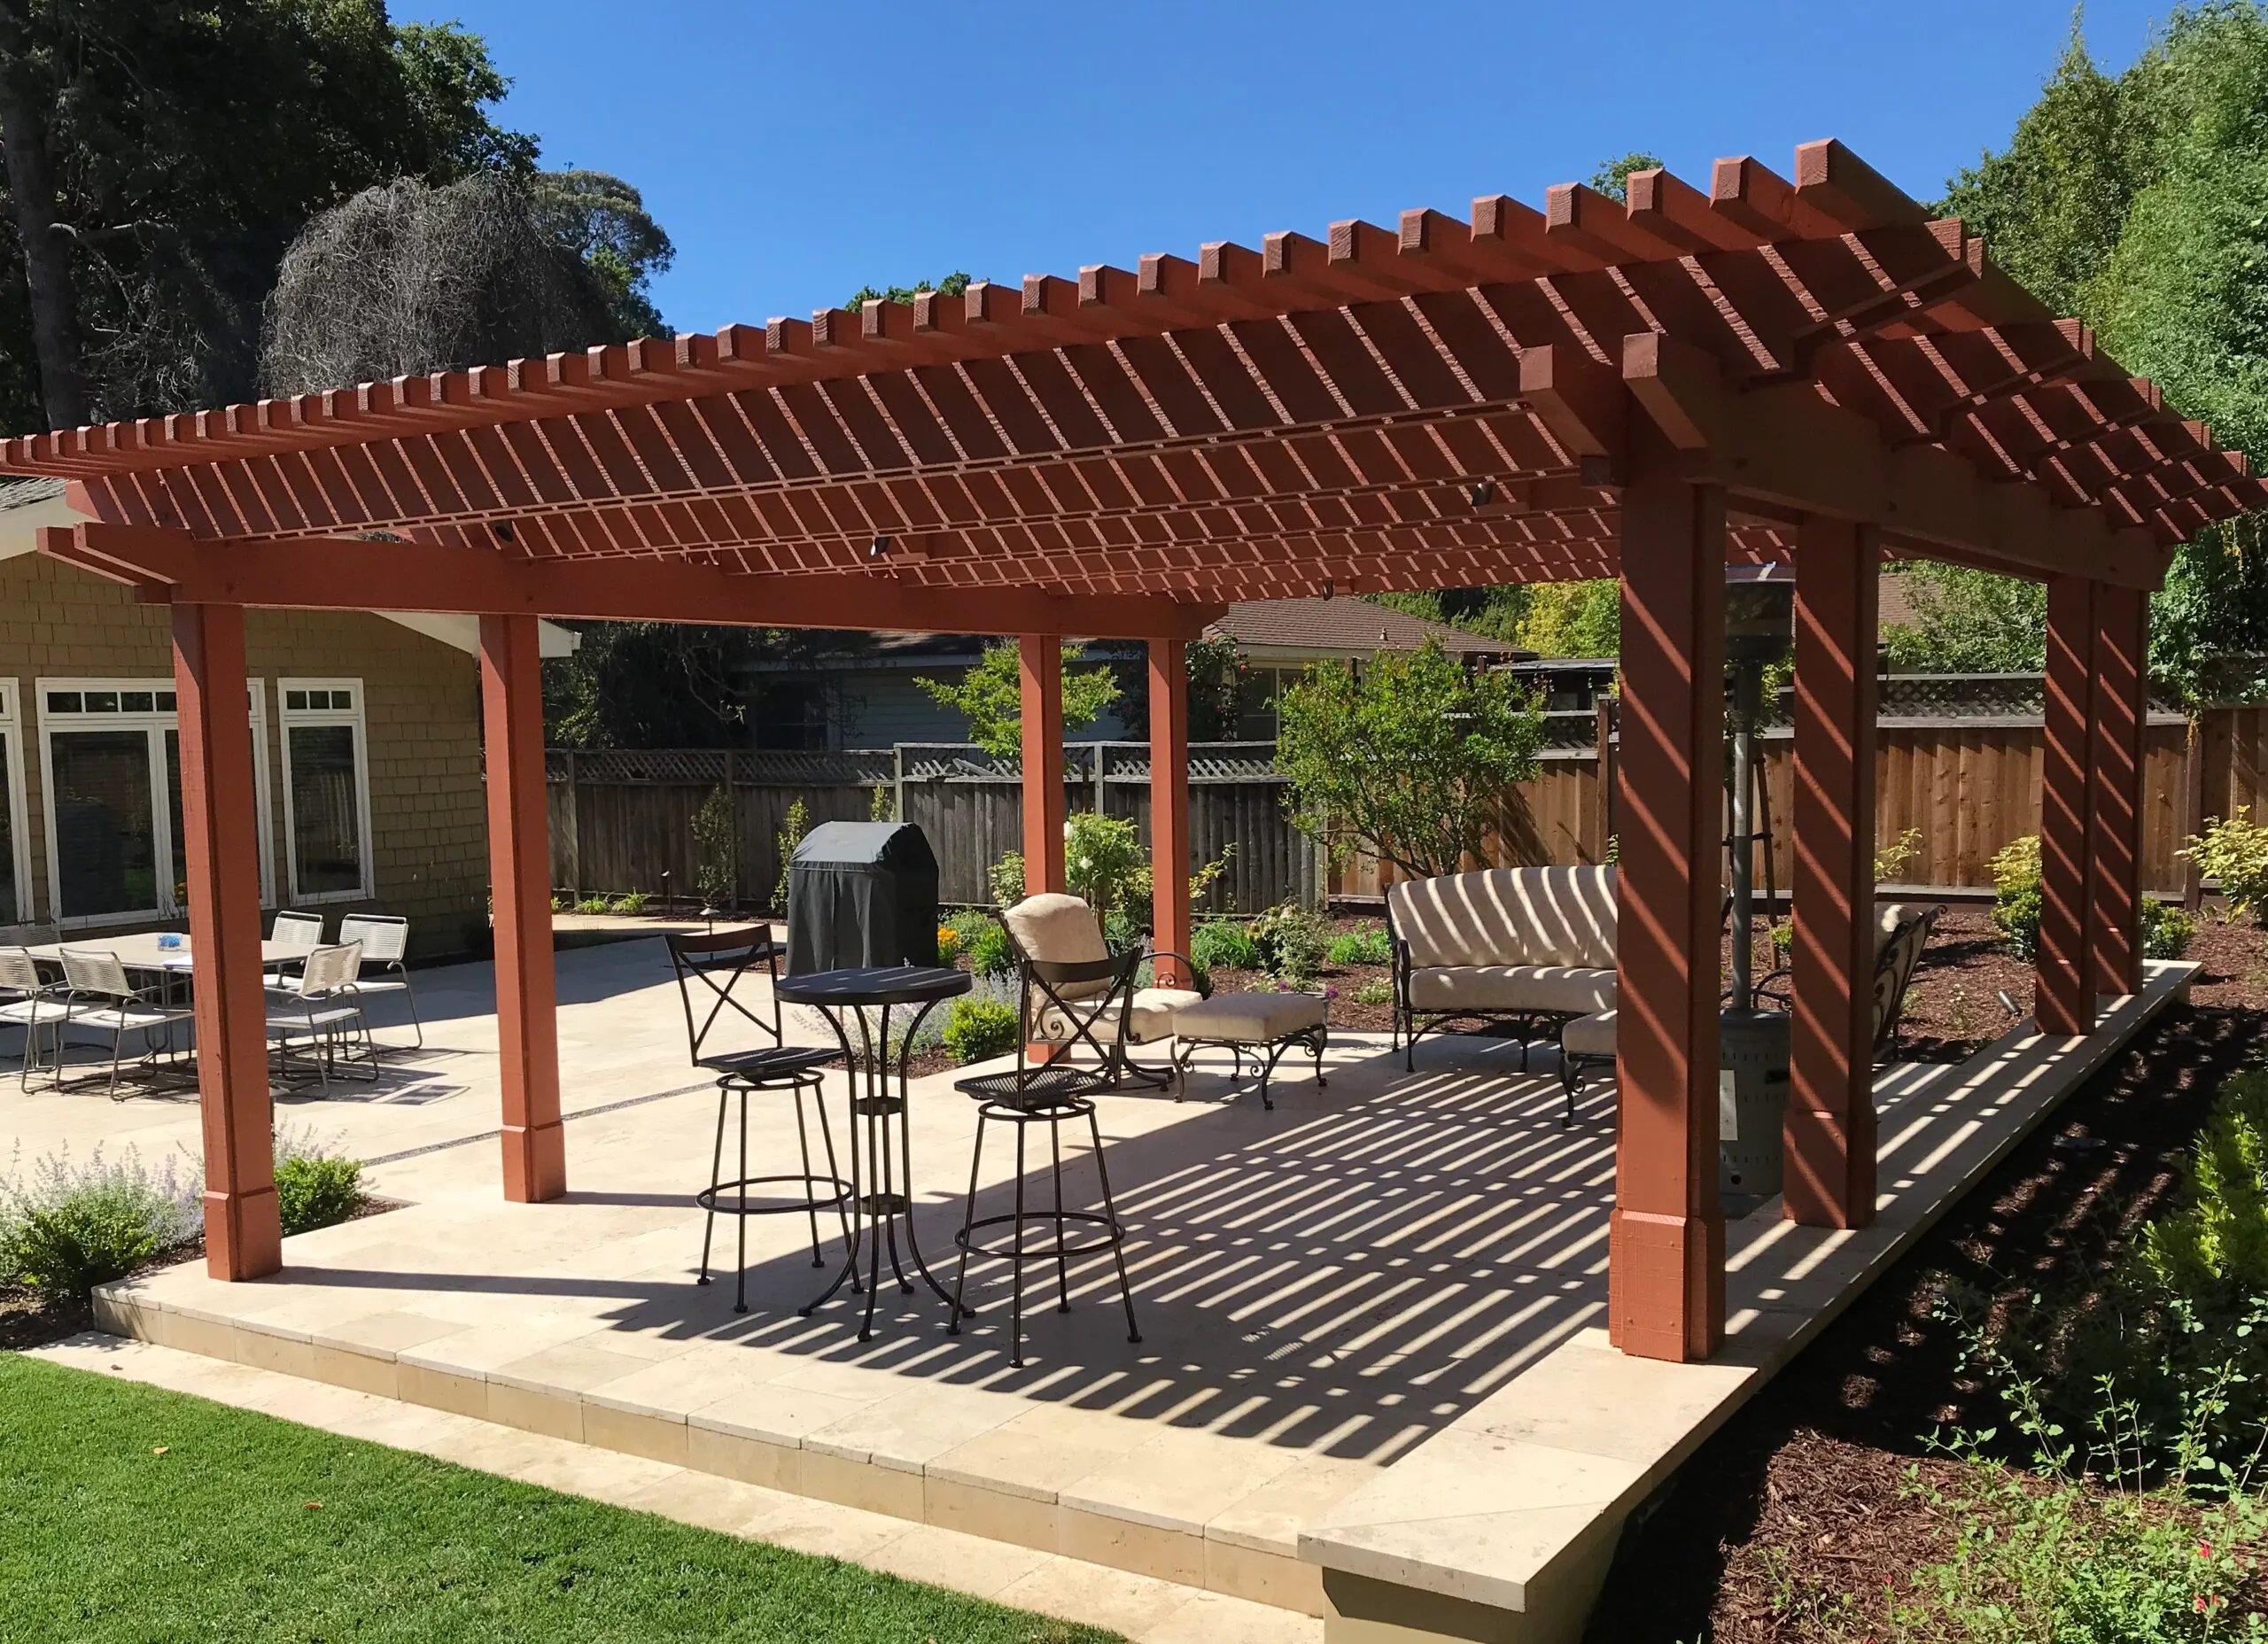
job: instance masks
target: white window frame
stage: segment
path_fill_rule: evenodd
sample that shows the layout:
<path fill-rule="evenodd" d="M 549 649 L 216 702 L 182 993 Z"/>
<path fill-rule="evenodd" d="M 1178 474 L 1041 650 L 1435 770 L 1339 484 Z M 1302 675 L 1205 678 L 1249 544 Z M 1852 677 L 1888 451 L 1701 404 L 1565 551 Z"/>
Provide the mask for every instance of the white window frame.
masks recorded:
<path fill-rule="evenodd" d="M 366 688 L 360 678 L 279 678 L 275 681 L 282 748 L 286 867 L 293 905 L 372 900 L 375 896 L 374 841 L 371 829 Z M 361 881 L 357 889 L 304 894 L 299 886 L 296 825 L 292 806 L 291 729 L 298 727 L 350 726 L 354 732 L 354 758 Z M 314 692 L 343 691 L 350 693 L 350 709 L 290 709 L 289 692 Z"/>
<path fill-rule="evenodd" d="M 42 678 L 33 683 L 38 717 L 50 919 L 59 930 L 183 917 L 186 911 L 175 903 L 172 890 L 178 874 L 180 841 L 172 837 L 167 780 L 165 732 L 179 733 L 177 708 L 54 715 L 47 707 L 50 692 L 176 692 L 175 679 Z M 149 756 L 159 907 L 94 915 L 62 917 L 61 868 L 51 742 L 54 734 L 106 728 L 144 732 Z M 264 681 L 248 679 L 248 720 L 252 743 L 261 904 L 275 906 L 274 847 Z"/>
<path fill-rule="evenodd" d="M 26 806 L 24 725 L 18 679 L 0 677 L 0 741 L 4 741 L 4 755 L 0 756 L 0 792 L 4 792 L 12 826 L 13 882 L 16 888 L 16 905 L 12 909 L 0 908 L 0 923 L 33 924 L 35 918 L 35 897 L 32 880 L 29 846 L 33 822 Z"/>

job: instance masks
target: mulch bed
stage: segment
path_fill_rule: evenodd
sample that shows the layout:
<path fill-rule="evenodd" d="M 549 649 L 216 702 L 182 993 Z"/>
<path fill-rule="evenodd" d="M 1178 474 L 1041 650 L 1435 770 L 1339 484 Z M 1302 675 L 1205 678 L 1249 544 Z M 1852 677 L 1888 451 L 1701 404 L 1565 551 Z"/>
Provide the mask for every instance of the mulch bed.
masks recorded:
<path fill-rule="evenodd" d="M 2179 1186 L 2186 1152 L 2225 1078 L 2268 1053 L 2268 1014 L 2195 1005 L 2169 1010 L 2127 1052 L 2088 1083 L 1698 1452 L 1627 1534 L 1588 1638 L 1643 1644 L 1713 1639 L 1720 1644 L 1783 1644 L 1808 1635 L 1798 1619 L 1779 1613 L 1774 1600 L 1790 1588 L 1870 1596 L 1943 1551 L 1941 1524 L 1897 1487 L 1909 1465 L 1940 1470 L 1922 1440 L 1934 1429 L 1993 1426 L 2003 1415 L 1996 1394 L 1960 1369 L 1957 1327 L 1931 1315 L 1939 1293 L 1958 1283 L 2002 1308 L 2031 1295 L 2075 1292 L 2109 1271 L 2140 1224 L 2164 1210 Z M 2204 952 L 2219 980 L 2197 993 L 2258 986 L 2212 954 Z M 2243 946 L 2256 967 L 2259 934 L 2243 931 Z"/>

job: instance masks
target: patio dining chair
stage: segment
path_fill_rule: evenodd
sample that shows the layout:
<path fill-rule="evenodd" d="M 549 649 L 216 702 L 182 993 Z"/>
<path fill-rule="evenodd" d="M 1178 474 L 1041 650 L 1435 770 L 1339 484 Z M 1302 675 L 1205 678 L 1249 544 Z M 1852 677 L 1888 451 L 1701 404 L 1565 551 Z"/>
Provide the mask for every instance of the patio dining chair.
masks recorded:
<path fill-rule="evenodd" d="M 374 977 L 366 974 L 357 978 L 356 988 L 364 996 L 400 992 L 408 1006 L 416 1035 L 414 1048 L 423 1050 L 423 1029 L 405 961 L 408 935 L 408 920 L 404 917 L 376 914 L 355 914 L 342 919 L 338 937 L 341 943 L 355 942 L 361 944 L 362 965 L 387 973 Z"/>
<path fill-rule="evenodd" d="M 786 1044 L 778 995 L 770 991 L 782 950 L 767 925 L 742 929 L 665 936 L 683 1006 L 692 1064 L 714 1076 L 719 1097 L 710 1185 L 695 1194 L 695 1202 L 707 1213 L 697 1284 L 707 1285 L 715 1218 L 720 1213 L 736 1218 L 738 1267 L 734 1313 L 746 1313 L 747 1217 L 803 1211 L 808 1217 L 813 1267 L 825 1267 L 817 1213 L 822 1207 L 836 1208 L 851 1272 L 850 1287 L 859 1290 L 848 1206 L 854 1188 L 839 1175 L 823 1095 L 822 1067 L 839 1059 L 839 1050 Z M 751 1095 L 782 1094 L 793 1102 L 803 1167 L 801 1173 L 749 1175 L 748 1116 Z M 729 1106 L 736 1095 L 739 1102 L 739 1160 L 736 1178 L 721 1178 L 721 1161 Z M 816 1106 L 827 1172 L 813 1172 L 804 1105 L 807 1092 Z M 771 1203 L 750 1203 L 750 1189 L 800 1189 L 800 1197 Z M 735 1051 L 718 1043 L 728 1035 L 752 1035 L 758 1043 Z M 769 1010 L 754 997 L 758 977 L 764 979 Z"/>
<path fill-rule="evenodd" d="M 1023 972 L 1023 1043 L 1057 1046 L 1059 1058 L 1085 1051 L 1096 1056 L 1110 1083 L 1163 1088 L 1174 1081 L 1174 1068 L 1151 1069 L 1132 1062 L 1129 1047 L 1171 1038 L 1177 1012 L 1205 996 L 1196 989 L 1135 985 L 1142 963 L 1172 958 L 1194 969 L 1184 955 L 1138 947 L 1126 950 L 1132 962 L 1122 976 L 1108 966 L 1077 981 L 1067 971 L 1052 972 L 1052 981 L 1032 975 L 1029 962 L 1052 966 L 1091 966 L 1113 956 L 1096 911 L 1081 898 L 1064 893 L 1041 893 L 1003 911 L 1002 921 Z"/>
<path fill-rule="evenodd" d="M 108 1090 L 113 1100 L 122 1099 L 118 1086 L 128 1035 L 139 1034 L 144 1043 L 143 1064 L 177 1054 L 171 1034 L 175 1025 L 192 1020 L 193 1010 L 168 997 L 163 986 L 138 990 L 131 985 L 125 966 L 113 952 L 63 948 L 58 950 L 63 976 L 64 1016 L 57 1026 L 56 1087 L 63 1088 L 63 1039 L 73 1027 L 112 1034 Z"/>
<path fill-rule="evenodd" d="M 342 1064 L 363 1063 L 369 1072 L 353 1076 L 376 1081 L 379 1072 L 377 1051 L 356 987 L 361 952 L 357 943 L 346 943 L 311 949 L 297 976 L 268 989 L 266 1018 L 268 1035 L 275 1043 L 278 1076 L 289 1084 L 296 1040 L 306 1040 L 305 1059 L 312 1063 L 318 1089 L 326 1093 L 332 1075 L 341 1074 Z M 353 1048 L 359 1038 L 360 1055 Z"/>
<path fill-rule="evenodd" d="M 269 944 L 299 950 L 291 958 L 270 961 L 267 968 L 276 975 L 294 975 L 304 962 L 305 953 L 323 945 L 324 924 L 322 916 L 284 910 L 274 916 L 268 938 Z"/>
<path fill-rule="evenodd" d="M 59 1068 L 60 1026 L 66 1008 L 63 1000 L 42 976 L 31 953 L 21 948 L 0 948 L 0 1024 L 20 1027 L 25 1035 L 19 1086 L 28 1092 L 43 1030 L 58 1058 L 57 1063 L 42 1066 L 43 1073 Z"/>

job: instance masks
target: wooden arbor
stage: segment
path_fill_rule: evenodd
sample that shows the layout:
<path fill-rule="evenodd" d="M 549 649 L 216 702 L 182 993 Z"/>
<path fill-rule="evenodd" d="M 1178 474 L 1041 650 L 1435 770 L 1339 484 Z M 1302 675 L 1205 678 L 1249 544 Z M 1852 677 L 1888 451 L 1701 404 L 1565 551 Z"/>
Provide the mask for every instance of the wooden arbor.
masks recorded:
<path fill-rule="evenodd" d="M 1862 1224 L 1875 1206 L 1868 1008 L 1875 568 L 1884 554 L 1934 556 L 2050 581 L 2051 671 L 2041 1022 L 2053 1032 L 2090 1028 L 2094 993 L 2132 988 L 2143 601 L 2176 544 L 2264 498 L 2242 464 L 2005 276 L 1958 221 L 1938 221 L 1834 142 L 1798 149 L 1792 179 L 1746 159 L 1719 162 L 1705 190 L 1657 170 L 1631 176 L 1627 205 L 1573 184 L 1551 190 L 1544 211 L 1488 197 L 1461 219 L 1427 211 L 1177 256 L 743 328 L 0 444 L 0 471 L 66 476 L 89 521 L 42 546 L 174 606 L 184 705 L 243 690 L 242 606 L 415 609 L 481 615 L 504 1072 L 506 1190 L 535 1200 L 563 1190 L 531 632 L 538 616 L 963 631 L 1023 639 L 1030 882 L 1060 882 L 1058 636 L 1138 638 L 1151 643 L 1161 939 L 1186 939 L 1180 647 L 1228 600 L 1618 575 L 1625 578 L 1620 1125 L 1610 1327 L 1632 1353 L 1704 1356 L 1721 1339 L 1721 1228 L 1714 1206 L 1721 572 L 1726 561 L 1791 560 L 1798 570 L 1796 1025 L 1788 1214 L 1809 1223 Z M 258 1046 L 237 1029 L 257 917 L 249 777 L 227 727 L 184 711 L 185 824 L 201 1002 L 214 1270 L 248 1277 L 277 1262 Z"/>

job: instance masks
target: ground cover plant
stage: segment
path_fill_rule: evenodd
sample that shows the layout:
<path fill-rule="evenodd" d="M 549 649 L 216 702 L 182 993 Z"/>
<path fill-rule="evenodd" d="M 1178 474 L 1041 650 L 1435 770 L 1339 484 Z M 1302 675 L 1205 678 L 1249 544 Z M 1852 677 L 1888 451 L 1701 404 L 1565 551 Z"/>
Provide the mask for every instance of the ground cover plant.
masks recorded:
<path fill-rule="evenodd" d="M 2183 1217 L 2202 1200 L 2193 1166 L 2232 1077 L 2268 1055 L 2268 1024 L 2251 993 L 2217 975 L 2193 996 L 2241 998 L 2245 1008 L 2175 1007 L 2086 1084 L 1712 1438 L 1627 1532 L 1588 1638 L 1621 1644 L 1846 1644 L 1970 1640 L 2105 1644 L 2257 1635 L 2263 1547 L 2257 1504 L 2220 1486 L 2219 1461 L 2242 1474 L 2258 1432 L 2191 1445 L 2188 1477 L 2165 1466 L 2182 1452 L 2178 1423 L 2147 1474 L 2133 1469 L 2132 1390 L 2027 1412 L 2022 1388 L 1993 1374 L 1976 1332 L 2000 1342 L 2030 1314 L 2103 1294 L 2134 1260 L 2148 1229 Z M 2011 965 L 1974 912 L 1962 944 Z M 2128 1464 L 2116 1476 L 2100 1453 L 2115 1431 Z M 2038 1451 L 2073 1448 L 2061 1469 L 2039 1466 Z"/>
<path fill-rule="evenodd" d="M 479 1638 L 485 1644 L 733 1639 L 745 1644 L 1108 1644 L 1110 1634 L 996 1606 L 846 1564 L 689 1527 L 175 1393 L 0 1354 L 0 1642 L 67 1640 L 82 1644 L 183 1639 L 365 1640 L 369 1644 Z"/>

